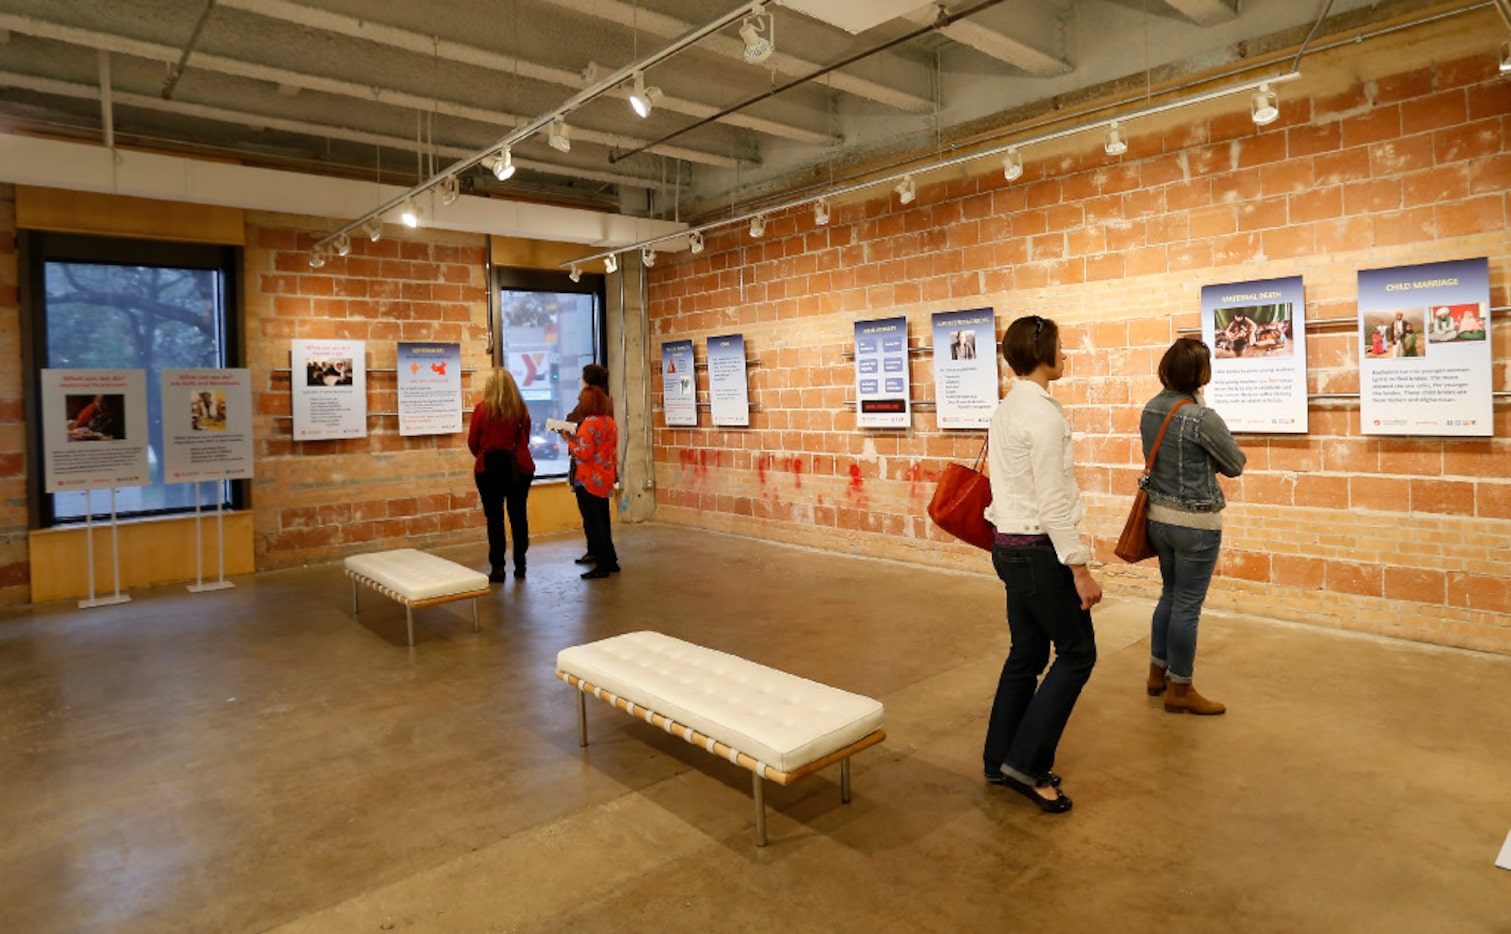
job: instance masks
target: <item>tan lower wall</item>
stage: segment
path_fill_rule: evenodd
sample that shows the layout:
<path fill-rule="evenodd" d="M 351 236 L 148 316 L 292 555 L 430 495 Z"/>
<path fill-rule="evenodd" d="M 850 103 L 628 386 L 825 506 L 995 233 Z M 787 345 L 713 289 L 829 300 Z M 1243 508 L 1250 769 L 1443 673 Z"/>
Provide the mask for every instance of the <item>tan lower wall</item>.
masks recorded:
<path fill-rule="evenodd" d="M 122 522 L 113 530 L 108 524 L 96 524 L 93 529 L 94 589 L 97 596 L 115 592 L 115 552 L 120 552 L 120 585 L 123 592 L 134 588 L 181 581 L 192 582 L 201 576 L 206 582 L 219 579 L 220 544 L 215 513 L 204 513 L 200 521 L 200 564 L 197 572 L 195 556 L 196 529 L 193 516 Z M 34 530 L 29 534 L 32 602 L 89 595 L 88 529 L 80 527 Z M 226 576 L 250 573 L 253 569 L 252 516 L 248 511 L 223 513 Z"/>

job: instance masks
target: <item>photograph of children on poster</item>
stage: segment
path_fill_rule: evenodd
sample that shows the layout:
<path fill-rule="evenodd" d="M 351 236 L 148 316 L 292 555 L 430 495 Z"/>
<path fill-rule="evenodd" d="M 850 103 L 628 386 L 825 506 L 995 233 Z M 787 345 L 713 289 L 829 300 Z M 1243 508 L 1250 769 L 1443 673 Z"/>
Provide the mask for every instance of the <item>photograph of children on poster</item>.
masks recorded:
<path fill-rule="evenodd" d="M 938 425 L 940 429 L 987 429 L 998 401 L 998 375 L 994 310 L 987 308 L 966 311 L 937 313 L 932 316 L 936 409 Z"/>
<path fill-rule="evenodd" d="M 148 426 L 145 370 L 63 369 L 44 369 L 40 371 L 46 492 L 59 492 L 147 485 L 150 481 L 148 454 Z"/>
<path fill-rule="evenodd" d="M 1358 312 L 1360 341 L 1360 409 L 1362 434 L 1384 435 L 1485 436 L 1493 435 L 1492 356 L 1489 338 L 1489 262 L 1482 258 L 1362 271 L 1358 272 Z"/>
<path fill-rule="evenodd" d="M 1308 429 L 1304 290 L 1301 276 L 1205 286 L 1201 292 L 1202 339 L 1212 351 L 1212 379 L 1203 392 L 1205 404 L 1219 413 L 1232 432 L 1305 433 Z"/>
<path fill-rule="evenodd" d="M 739 334 L 709 338 L 707 342 L 707 355 L 709 375 L 709 392 L 712 424 L 716 426 L 746 427 L 750 424 L 748 387 L 744 338 Z"/>
<path fill-rule="evenodd" d="M 689 340 L 662 343 L 662 354 L 663 411 L 666 425 L 670 427 L 693 427 L 697 426 L 696 393 L 693 342 Z"/>
<path fill-rule="evenodd" d="M 857 428 L 905 428 L 910 425 L 909 374 L 906 317 L 857 321 L 854 326 L 857 399 Z"/>
<path fill-rule="evenodd" d="M 462 429 L 462 399 L 460 343 L 443 343 L 400 342 L 397 346 L 397 397 L 400 436 L 416 436 L 460 433 Z"/>
<path fill-rule="evenodd" d="M 191 369 L 166 369 L 161 372 L 163 452 L 164 456 L 163 479 L 168 484 L 245 478 L 253 476 L 253 455 L 250 374 L 248 369 L 195 368 Z"/>
<path fill-rule="evenodd" d="M 291 390 L 294 440 L 301 441 L 363 437 L 367 435 L 367 407 L 365 385 L 365 342 L 344 340 L 293 340 L 291 344 Z"/>

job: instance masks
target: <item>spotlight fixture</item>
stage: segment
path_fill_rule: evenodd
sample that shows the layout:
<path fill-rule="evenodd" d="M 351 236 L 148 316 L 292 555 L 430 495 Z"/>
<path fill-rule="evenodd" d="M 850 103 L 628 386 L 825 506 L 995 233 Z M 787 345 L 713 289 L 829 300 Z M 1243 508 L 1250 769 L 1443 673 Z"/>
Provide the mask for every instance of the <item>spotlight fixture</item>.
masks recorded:
<path fill-rule="evenodd" d="M 582 274 L 581 269 L 578 265 L 572 264 L 570 268 L 569 279 L 574 283 L 579 282 Z"/>
<path fill-rule="evenodd" d="M 1127 143 L 1117 122 L 1113 120 L 1106 130 L 1104 149 L 1106 153 L 1114 156 L 1124 154 L 1127 150 Z"/>
<path fill-rule="evenodd" d="M 1506 74 L 1511 73 L 1511 42 L 1507 42 L 1502 45 L 1501 50 L 1501 57 L 1499 65 L 1499 74 Z"/>
<path fill-rule="evenodd" d="M 766 223 L 764 215 L 758 215 L 752 219 L 749 230 L 751 238 L 759 238 L 764 236 Z"/>
<path fill-rule="evenodd" d="M 1009 149 L 1003 161 L 1004 178 L 1008 181 L 1016 180 L 1023 175 L 1022 157 L 1016 147 Z"/>
<path fill-rule="evenodd" d="M 439 186 L 442 204 L 448 206 L 452 204 L 458 199 L 460 192 L 460 187 L 458 178 L 454 175 L 448 175 L 442 181 Z"/>
<path fill-rule="evenodd" d="M 814 202 L 814 220 L 816 225 L 823 226 L 829 223 L 831 215 L 831 210 L 829 202 L 825 199 L 820 199 Z"/>
<path fill-rule="evenodd" d="M 738 31 L 745 44 L 743 55 L 745 62 L 752 64 L 758 64 L 767 60 L 774 53 L 774 16 L 769 12 L 752 14 L 744 19 Z"/>
<path fill-rule="evenodd" d="M 335 251 L 339 256 L 344 257 L 350 253 L 351 247 L 351 242 L 349 236 L 345 233 L 341 233 L 332 241 Z"/>
<path fill-rule="evenodd" d="M 916 183 L 911 175 L 906 175 L 898 184 L 894 189 L 898 195 L 900 203 L 905 205 L 914 201 L 916 197 Z"/>
<path fill-rule="evenodd" d="M 605 274 L 612 274 L 617 271 L 618 267 L 617 257 L 613 254 L 609 254 L 604 259 Z"/>
<path fill-rule="evenodd" d="M 656 254 L 653 249 L 647 247 L 642 249 L 641 254 L 642 263 L 645 268 L 652 268 L 655 264 Z"/>
<path fill-rule="evenodd" d="M 1275 121 L 1279 116 L 1278 103 L 1278 96 L 1267 83 L 1263 83 L 1253 94 L 1251 106 L 1251 116 L 1254 123 L 1259 126 L 1267 125 Z"/>
<path fill-rule="evenodd" d="M 512 177 L 516 169 L 512 162 L 512 150 L 508 147 L 504 147 L 498 156 L 492 160 L 491 170 L 498 181 L 502 182 Z"/>
<path fill-rule="evenodd" d="M 661 96 L 661 90 L 657 87 L 646 87 L 643 72 L 637 72 L 634 77 L 633 89 L 628 99 L 633 110 L 640 118 L 647 118 L 653 110 L 655 101 Z"/>
<path fill-rule="evenodd" d="M 689 248 L 691 253 L 695 255 L 703 252 L 705 247 L 703 234 L 698 231 L 694 231 L 689 234 Z"/>
<path fill-rule="evenodd" d="M 419 224 L 421 213 L 421 209 L 411 200 L 406 201 L 403 206 L 401 212 L 401 220 L 404 225 L 411 228 L 416 228 Z"/>
<path fill-rule="evenodd" d="M 381 217 L 374 216 L 366 224 L 363 229 L 364 233 L 369 237 L 370 241 L 375 243 L 381 241 L 383 223 Z"/>
<path fill-rule="evenodd" d="M 327 261 L 323 250 L 318 248 L 311 251 L 309 258 L 309 266 L 316 269 L 323 267 Z"/>
<path fill-rule="evenodd" d="M 571 148 L 570 134 L 571 135 L 570 127 L 565 124 L 564 117 L 558 115 L 553 121 L 550 128 L 548 138 L 548 144 L 552 149 L 564 153 L 570 152 Z"/>

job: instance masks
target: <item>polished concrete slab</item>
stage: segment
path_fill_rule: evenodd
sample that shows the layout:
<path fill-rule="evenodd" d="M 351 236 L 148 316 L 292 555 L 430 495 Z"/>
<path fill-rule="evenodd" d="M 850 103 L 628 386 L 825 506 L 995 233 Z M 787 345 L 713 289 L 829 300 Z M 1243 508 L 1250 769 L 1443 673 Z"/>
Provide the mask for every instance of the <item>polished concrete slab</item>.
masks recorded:
<path fill-rule="evenodd" d="M 1067 731 L 1057 766 L 1076 809 L 1055 817 L 980 779 L 979 751 L 987 708 L 1008 640 L 996 579 L 826 554 L 662 525 L 618 527 L 624 573 L 604 581 L 579 581 L 580 535 L 540 540 L 531 548 L 529 580 L 495 587 L 474 634 L 466 603 L 416 611 L 416 647 L 406 647 L 403 609 L 365 591 L 357 621 L 338 565 L 238 577 L 236 590 L 192 595 L 179 586 L 138 592 L 130 604 L 82 611 L 63 602 L 0 612 L 0 931 L 955 931 L 960 930 L 1511 931 L 1511 873 L 1492 865 L 1511 824 L 1511 659 L 1215 615 L 1203 620 L 1197 686 L 1231 707 L 1220 719 L 1169 715 L 1144 693 L 1148 604 L 1112 597 L 1096 612 L 1100 660 Z M 767 785 L 769 847 L 754 847 L 750 774 L 597 702 L 588 705 L 591 745 L 578 748 L 574 693 L 552 676 L 558 648 L 642 627 L 660 630 L 885 701 L 889 740 L 854 759 L 854 801 L 841 805 L 836 767 L 786 788 Z M 481 568 L 484 549 L 469 545 L 442 553 Z"/>

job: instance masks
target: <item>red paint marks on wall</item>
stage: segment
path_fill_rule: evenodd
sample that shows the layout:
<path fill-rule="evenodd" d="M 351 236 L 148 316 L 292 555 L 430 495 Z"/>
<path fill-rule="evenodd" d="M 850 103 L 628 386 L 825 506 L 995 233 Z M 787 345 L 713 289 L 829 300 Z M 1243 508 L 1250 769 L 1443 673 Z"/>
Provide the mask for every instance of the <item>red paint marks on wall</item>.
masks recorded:
<path fill-rule="evenodd" d="M 691 473 L 696 480 L 700 481 L 706 478 L 707 473 L 708 451 L 704 449 L 693 450 L 689 449 L 681 449 L 679 453 L 679 460 L 684 470 Z"/>
<path fill-rule="evenodd" d="M 793 475 L 796 488 L 801 489 L 802 485 L 802 459 L 795 457 L 791 463 L 791 471 Z"/>
<path fill-rule="evenodd" d="M 862 491 L 863 487 L 863 482 L 860 468 L 858 464 L 852 463 L 848 470 L 850 478 L 849 489 L 852 493 L 858 493 Z"/>
<path fill-rule="evenodd" d="M 770 455 L 761 455 L 756 458 L 756 464 L 759 484 L 764 487 L 767 481 L 767 469 L 772 459 Z"/>

